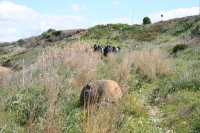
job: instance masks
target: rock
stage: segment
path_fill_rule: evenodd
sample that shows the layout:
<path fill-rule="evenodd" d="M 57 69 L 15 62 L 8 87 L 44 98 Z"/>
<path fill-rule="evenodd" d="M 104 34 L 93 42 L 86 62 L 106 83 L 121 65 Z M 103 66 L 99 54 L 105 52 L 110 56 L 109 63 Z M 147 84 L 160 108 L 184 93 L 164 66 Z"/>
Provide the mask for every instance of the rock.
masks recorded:
<path fill-rule="evenodd" d="M 121 98 L 122 97 L 122 93 L 120 88 L 118 84 L 114 81 L 110 80 L 99 80 L 97 81 L 91 82 L 85 85 L 82 90 L 80 97 L 80 100 L 81 104 L 89 104 L 105 102 L 110 103 L 114 103 L 118 102 Z"/>

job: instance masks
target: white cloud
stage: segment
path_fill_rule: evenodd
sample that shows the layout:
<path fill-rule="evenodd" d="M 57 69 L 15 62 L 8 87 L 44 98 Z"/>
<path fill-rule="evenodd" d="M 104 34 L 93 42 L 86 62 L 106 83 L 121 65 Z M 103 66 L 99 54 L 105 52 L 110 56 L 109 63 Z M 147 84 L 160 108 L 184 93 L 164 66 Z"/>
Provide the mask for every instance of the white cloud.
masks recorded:
<path fill-rule="evenodd" d="M 117 0 L 113 0 L 112 3 L 112 4 L 117 5 L 119 4 L 119 1 Z"/>
<path fill-rule="evenodd" d="M 86 9 L 85 5 L 72 4 L 74 5 L 71 6 L 71 10 L 73 10 L 75 12 L 82 10 L 85 10 Z"/>
<path fill-rule="evenodd" d="M 181 8 L 174 10 L 166 12 L 162 11 L 164 12 L 154 13 L 156 14 L 150 14 L 149 17 L 153 23 L 163 20 L 162 19 L 161 15 L 163 15 L 163 19 L 164 21 L 167 20 L 175 18 L 179 18 L 189 16 L 197 15 L 199 12 L 199 8 L 197 7 L 194 7 L 190 8 Z"/>
<path fill-rule="evenodd" d="M 17 5 L 8 1 L 7 1 L 0 2 L 0 42 L 11 41 L 15 41 L 21 38 L 26 38 L 31 36 L 38 35 L 47 30 L 51 28 L 58 30 L 72 29 L 83 28 L 87 28 L 85 27 L 80 27 L 83 25 L 79 24 L 87 21 L 86 18 L 79 16 L 59 16 L 51 14 L 41 14 L 25 6 Z"/>

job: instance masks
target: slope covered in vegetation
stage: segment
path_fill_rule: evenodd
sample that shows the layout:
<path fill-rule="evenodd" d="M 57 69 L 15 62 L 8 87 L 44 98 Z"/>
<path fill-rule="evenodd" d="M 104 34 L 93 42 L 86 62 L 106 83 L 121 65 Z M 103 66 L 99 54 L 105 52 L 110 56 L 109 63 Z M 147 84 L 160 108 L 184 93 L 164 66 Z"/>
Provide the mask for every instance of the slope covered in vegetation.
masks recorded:
<path fill-rule="evenodd" d="M 9 62 L 12 66 L 11 69 L 0 67 L 0 104 L 0 131 L 5 133 L 10 132 L 38 132 L 55 133 L 59 132 L 80 133 L 106 133 L 150 132 L 161 133 L 169 131 L 178 132 L 200 132 L 200 45 L 200 16 L 190 16 L 192 17 L 180 18 L 148 25 L 134 25 L 118 24 L 98 25 L 89 29 L 76 32 L 56 31 L 49 30 L 40 36 L 31 39 L 22 45 L 17 44 L 1 44 L 0 47 L 1 52 L 0 56 L 2 65 L 9 67 Z M 108 79 L 116 81 L 122 89 L 123 96 L 120 102 L 111 106 L 97 108 L 94 104 L 87 107 L 80 105 L 79 99 L 82 88 L 86 83 L 101 79 Z M 120 53 L 111 53 L 106 57 L 102 57 L 101 53 L 97 52 L 92 52 L 91 48 L 94 44 L 103 45 L 116 45 L 121 47 Z M 52 41 L 39 43 L 48 38 Z M 15 48 L 23 48 L 15 52 Z"/>

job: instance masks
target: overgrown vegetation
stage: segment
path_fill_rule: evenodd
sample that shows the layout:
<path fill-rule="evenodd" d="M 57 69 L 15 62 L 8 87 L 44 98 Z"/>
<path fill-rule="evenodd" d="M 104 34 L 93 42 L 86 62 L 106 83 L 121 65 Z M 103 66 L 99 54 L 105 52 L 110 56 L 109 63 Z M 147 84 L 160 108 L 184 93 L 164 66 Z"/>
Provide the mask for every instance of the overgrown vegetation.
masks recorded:
<path fill-rule="evenodd" d="M 13 54 L 17 45 L 12 44 L 8 45 L 1 44 L 1 52 L 7 52 L 0 55 L 2 65 L 5 62 L 18 65 L 19 69 L 12 70 L 4 67 L 0 67 L 0 132 L 33 132 L 56 133 L 66 132 L 73 133 L 103 133 L 154 132 L 169 132 L 170 130 L 174 132 L 200 132 L 200 65 L 200 48 L 199 41 L 197 37 L 199 34 L 198 30 L 199 20 L 198 16 L 170 20 L 147 25 L 136 25 L 118 24 L 98 25 L 89 29 L 77 39 L 73 39 L 70 43 L 64 40 L 60 41 L 64 35 L 64 32 L 57 31 L 50 29 L 41 36 L 35 38 L 35 43 L 40 39 L 51 39 L 52 43 L 59 39 L 56 46 L 49 45 L 44 48 L 39 47 L 32 49 L 27 49 Z M 116 81 L 124 94 L 120 102 L 112 105 L 104 106 L 89 105 L 87 106 L 81 106 L 79 100 L 80 94 L 83 86 L 91 81 L 101 80 L 102 79 L 108 79 Z M 111 53 L 106 57 L 102 57 L 101 53 L 91 51 L 91 46 L 95 43 L 105 45 L 116 45 L 121 46 L 121 50 L 119 54 Z M 25 69 L 21 72 L 22 66 L 20 65 L 23 58 L 25 59 Z M 71 37 L 76 34 L 67 34 Z M 189 40 L 184 39 L 190 37 Z"/>

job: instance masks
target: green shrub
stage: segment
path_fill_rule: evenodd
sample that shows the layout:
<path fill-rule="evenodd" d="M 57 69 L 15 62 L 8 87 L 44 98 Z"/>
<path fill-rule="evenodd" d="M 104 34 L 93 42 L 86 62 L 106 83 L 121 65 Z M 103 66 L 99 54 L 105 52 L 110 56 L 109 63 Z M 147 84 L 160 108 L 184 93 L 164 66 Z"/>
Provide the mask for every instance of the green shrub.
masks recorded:
<path fill-rule="evenodd" d="M 51 34 L 57 36 L 61 35 L 61 31 L 55 31 Z"/>
<path fill-rule="evenodd" d="M 172 51 L 173 53 L 177 53 L 177 52 L 185 49 L 189 46 L 185 44 L 179 44 L 175 46 Z"/>
<path fill-rule="evenodd" d="M 26 42 L 22 39 L 20 39 L 17 41 L 20 46 L 24 45 L 25 43 Z"/>
<path fill-rule="evenodd" d="M 180 90 L 184 90 L 199 91 L 200 89 L 200 78 L 199 74 L 200 76 L 199 68 L 198 70 L 184 73 L 176 77 L 176 79 L 172 80 L 171 84 L 171 88 L 170 86 L 169 91 L 176 92 Z"/>
<path fill-rule="evenodd" d="M 43 117 L 45 112 L 46 112 L 47 106 L 48 105 L 44 104 L 46 101 L 45 97 L 42 94 L 44 90 L 41 88 L 34 88 L 30 87 L 26 89 L 28 90 L 22 90 L 17 94 L 11 97 L 7 102 L 7 104 L 5 108 L 5 111 L 12 112 L 10 111 L 17 112 L 15 119 L 16 122 L 23 126 L 24 125 L 28 123 L 30 117 L 30 113 L 33 112 L 34 114 L 34 118 Z M 18 88 L 19 90 L 22 88 Z M 32 96 L 31 94 L 32 92 Z"/>
<path fill-rule="evenodd" d="M 52 42 L 54 41 L 50 38 L 46 41 L 51 42 Z"/>

